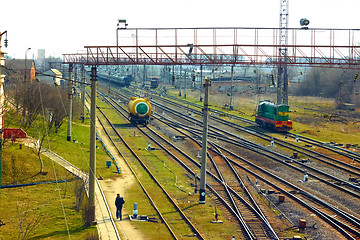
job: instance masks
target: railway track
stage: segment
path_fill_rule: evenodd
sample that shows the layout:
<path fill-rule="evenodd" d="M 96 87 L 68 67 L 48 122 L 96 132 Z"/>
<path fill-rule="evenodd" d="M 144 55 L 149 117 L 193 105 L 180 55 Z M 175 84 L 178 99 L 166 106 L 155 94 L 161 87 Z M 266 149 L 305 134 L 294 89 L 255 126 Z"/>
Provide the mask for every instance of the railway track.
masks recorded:
<path fill-rule="evenodd" d="M 296 201 L 303 201 L 303 205 L 309 209 L 315 212 L 335 228 L 345 236 L 350 239 L 357 239 L 359 232 L 358 226 L 356 225 L 358 220 L 355 220 L 355 223 L 348 223 L 348 225 L 342 222 L 351 221 L 353 220 L 339 219 L 341 220 L 329 218 L 329 216 L 336 216 L 341 214 L 335 212 L 331 212 L 329 209 L 327 213 L 317 212 L 319 208 L 324 208 L 324 206 L 315 206 L 320 201 L 314 195 L 312 199 L 307 198 L 312 195 L 307 193 L 303 195 L 303 199 L 297 200 L 297 196 L 290 196 L 292 199 L 296 199 Z M 225 133 L 220 133 L 216 134 L 213 134 L 218 140 L 224 140 L 220 138 L 225 135 Z M 290 192 L 297 191 L 301 190 L 290 190 L 282 189 L 286 195 Z M 309 202 L 313 202 L 314 206 L 306 206 Z M 163 109 L 161 105 L 156 105 L 156 109 L 157 108 Z M 191 124 L 186 124 L 193 126 L 196 124 L 192 121 Z M 349 214 L 345 214 L 344 218 L 349 217 Z M 358 192 L 353 195 L 358 197 Z M 167 112 L 169 112 L 168 108 L 167 110 L 162 110 Z M 257 176 L 257 178 L 261 179 L 261 176 Z M 339 210 L 335 208 L 335 211 Z M 301 192 L 306 192 L 302 190 Z M 292 159 L 288 159 L 289 161 Z M 353 189 L 357 189 L 356 187 Z M 353 173 L 357 174 L 356 172 Z M 338 181 L 338 179 L 335 180 Z M 236 163 L 231 163 L 234 164 Z"/>
<path fill-rule="evenodd" d="M 278 145 L 291 150 L 298 153 L 310 158 L 313 161 L 318 161 L 327 166 L 332 167 L 338 168 L 340 170 L 345 172 L 349 175 L 355 177 L 360 178 L 360 168 L 351 164 L 347 163 L 317 152 L 305 147 L 302 147 L 295 144 L 272 137 L 262 133 L 252 131 L 243 127 L 228 121 L 212 116 L 210 118 L 220 123 L 230 127 L 234 128 L 239 131 L 248 133 L 261 139 L 269 142 L 273 141 Z M 353 185 L 355 184 L 350 184 L 344 179 L 332 179 L 335 181 L 340 182 L 345 185 L 349 186 L 359 192 L 359 187 Z M 164 111 L 171 112 L 175 112 L 173 109 L 167 108 L 161 104 L 154 104 L 160 108 Z M 324 176 L 332 178 L 330 175 L 325 173 Z M 304 168 L 310 168 L 304 164 L 302 164 Z M 316 169 L 311 169 L 311 171 L 316 171 Z M 201 114 L 199 111 L 197 114 Z M 300 163 L 302 161 L 296 161 Z"/>
<path fill-rule="evenodd" d="M 208 172 L 211 177 L 212 181 L 208 182 L 208 187 L 217 198 L 220 203 L 227 207 L 230 212 L 232 213 L 239 223 L 244 234 L 247 239 L 279 239 L 259 207 L 254 208 L 252 204 L 240 194 L 226 183 L 227 182 L 219 169 L 216 174 Z M 195 171 L 200 168 L 200 164 L 187 154 L 150 128 L 139 128 L 147 137 L 159 147 L 164 150 L 183 166 L 191 175 L 195 176 Z M 173 153 L 174 149 L 181 153 L 183 159 L 181 159 Z M 116 108 L 122 107 L 115 102 L 113 102 L 113 107 Z M 218 167 L 214 160 L 212 161 L 214 169 Z M 237 187 L 243 189 L 246 187 L 242 184 Z M 127 113 L 121 113 L 125 118 Z M 250 200 L 254 203 L 254 199 Z M 246 192 L 251 196 L 248 191 Z M 183 163 L 187 161 L 187 164 Z"/>
<path fill-rule="evenodd" d="M 328 150 L 335 154 L 343 156 L 349 158 L 349 162 L 351 161 L 355 161 L 360 163 L 360 153 L 354 152 L 347 149 L 341 148 L 332 144 L 322 142 L 303 136 L 290 133 L 286 133 L 283 135 L 302 141 Z M 160 97 L 154 94 L 151 94 L 151 97 L 155 99 L 171 105 L 176 107 L 183 108 L 187 110 L 192 112 L 192 114 L 202 115 L 202 112 L 195 109 L 202 109 L 202 105 L 197 104 L 184 100 L 180 100 L 172 96 Z M 261 131 L 257 131 L 254 129 L 250 130 L 245 127 L 231 122 L 215 116 L 213 115 L 209 118 L 217 122 L 220 122 L 229 126 L 235 127 L 239 130 L 248 134 L 250 134 L 268 141 L 271 141 L 272 137 L 266 134 Z M 248 126 L 258 126 L 254 121 L 225 112 L 216 110 L 210 108 L 210 112 L 214 113 L 215 115 L 226 116 L 232 119 L 240 121 L 244 123 Z M 273 138 L 274 141 L 284 144 L 288 144 L 288 143 L 277 138 Z M 192 108 L 188 107 L 192 105 Z M 302 149 L 302 150 L 306 151 L 306 149 Z M 183 104 L 178 103 L 179 101 Z"/>
<path fill-rule="evenodd" d="M 253 148 L 260 149 L 264 151 L 271 152 L 277 157 L 284 159 L 289 162 L 293 162 L 303 168 L 303 169 L 296 168 L 302 172 L 305 168 L 313 178 L 314 177 L 319 180 L 329 184 L 336 188 L 340 189 L 356 197 L 359 197 L 360 186 L 354 184 L 348 181 L 348 179 L 341 178 L 335 177 L 330 174 L 316 168 L 310 166 L 304 163 L 300 160 L 293 159 L 282 154 L 274 151 L 269 151 L 268 149 L 241 138 L 233 134 L 232 133 L 233 137 L 238 139 L 243 142 L 245 142 L 241 144 L 248 144 L 253 146 Z M 320 162 L 330 166 L 330 167 L 334 167 L 349 174 L 354 177 L 360 178 L 360 168 L 343 162 L 327 156 L 305 148 L 300 148 L 293 144 L 283 141 L 276 139 L 276 143 L 282 146 L 305 155 L 312 158 L 312 160 L 320 161 Z M 173 109 L 166 107 L 163 105 L 155 103 L 155 106 L 163 110 L 164 111 L 169 112 L 179 117 L 184 119 L 184 114 L 180 114 Z M 261 139 L 269 141 L 271 138 L 267 135 L 255 133 L 252 131 L 250 131 L 252 135 L 255 135 Z M 237 125 L 230 122 L 224 121 L 220 121 L 226 125 L 232 127 L 238 130 L 242 131 L 243 129 Z M 192 119 L 186 118 L 186 120 L 194 124 L 201 126 L 203 122 Z M 213 125 L 212 128 L 218 131 L 222 131 L 226 134 L 231 134 L 231 133 L 223 131 Z M 315 174 L 319 174 L 323 176 L 322 178 L 316 176 Z"/>
<path fill-rule="evenodd" d="M 252 149 L 258 151 L 259 148 L 262 151 L 271 152 L 275 156 L 285 160 L 284 164 L 291 165 L 287 162 L 292 162 L 304 169 L 297 168 L 297 170 L 303 172 L 305 168 L 311 176 L 319 180 L 331 185 L 336 188 L 340 189 L 358 198 L 360 190 L 360 187 L 343 179 L 341 179 L 318 169 L 310 166 L 306 164 L 301 161 L 295 161 L 291 158 L 275 151 L 270 150 L 267 148 L 241 138 L 236 135 L 212 125 L 213 126 L 209 127 L 215 131 L 222 131 L 218 136 L 227 135 L 231 135 L 235 138 L 239 140 L 238 145 L 240 144 L 248 146 L 252 146 Z M 334 161 L 332 162 L 326 161 L 313 154 L 317 154 L 312 150 L 312 155 L 303 151 L 301 151 L 293 146 L 289 146 L 283 141 L 277 141 L 278 144 L 289 149 L 294 150 L 307 156 L 311 156 L 312 158 L 337 168 L 341 170 L 344 170 L 348 173 L 354 176 L 360 177 L 360 169 L 354 166 L 350 165 L 329 157 L 326 158 Z M 184 114 L 179 113 L 173 109 L 167 107 L 163 105 L 157 104 L 155 102 L 155 106 L 184 120 L 196 125 L 201 126 L 202 122 L 193 118 L 186 118 Z M 341 186 L 332 183 L 330 180 L 337 183 L 341 184 Z M 323 176 L 322 178 L 318 177 L 315 173 Z M 292 168 L 296 168 L 294 165 Z M 356 190 L 356 193 L 352 192 Z M 338 163 L 337 164 L 333 163 L 334 162 Z M 323 157 L 326 157 L 324 154 Z M 228 126 L 232 126 L 226 124 Z M 263 137 L 260 138 L 264 139 Z"/>
<path fill-rule="evenodd" d="M 114 142 L 118 138 L 122 142 L 124 147 L 123 146 L 120 150 L 117 144 L 113 145 L 117 148 L 117 150 L 125 160 L 127 164 L 136 178 L 139 184 L 143 190 L 145 194 L 161 220 L 165 225 L 174 239 L 186 239 L 187 237 L 201 239 L 205 239 L 202 235 L 186 216 L 180 208 L 176 202 L 157 179 L 151 171 L 143 159 L 141 159 L 138 155 L 118 132 L 111 122 L 106 116 L 102 110 L 98 109 L 101 114 L 101 119 L 99 116 L 99 121 L 101 125 L 106 131 L 107 136 Z M 155 182 L 158 187 L 155 191 L 152 187 L 151 193 L 147 190 L 143 180 L 142 182 L 129 163 L 129 161 L 133 161 L 136 160 L 146 171 L 149 177 L 145 178 L 143 175 L 142 178 L 149 179 L 154 182 Z M 153 199 L 154 195 L 155 196 L 162 199 L 166 199 L 169 201 L 162 201 L 161 207 L 160 205 L 159 207 Z M 176 224 L 171 224 L 168 219 L 177 219 Z M 163 212 L 167 212 L 167 216 L 165 219 Z M 188 229 L 184 232 L 183 228 Z M 134 160 L 130 160 L 131 157 Z M 185 224 L 188 227 L 184 227 Z"/>
<path fill-rule="evenodd" d="M 211 144 L 218 148 L 236 158 L 236 160 L 230 159 L 223 154 L 223 158 L 227 158 L 231 164 L 244 170 L 253 175 L 256 179 L 260 179 L 273 188 L 278 190 L 302 205 L 314 213 L 318 215 L 324 220 L 330 224 L 345 236 L 350 239 L 358 239 L 360 232 L 360 220 L 345 212 L 334 207 L 322 200 L 287 181 L 280 178 L 266 170 L 235 154 L 225 148 L 213 143 Z M 266 173 L 270 178 L 264 178 L 261 174 L 254 172 L 253 167 L 262 173 Z M 237 162 L 238 159 L 242 159 L 241 163 Z M 277 183 L 281 181 L 282 187 Z M 193 132 L 191 134 L 199 134 Z"/>
<path fill-rule="evenodd" d="M 356 230 L 349 230 L 353 232 L 349 234 L 355 234 L 355 236 L 359 233 L 358 229 L 354 229 Z M 224 135 L 223 132 L 222 134 L 218 134 L 218 137 Z M 338 225 L 335 223 L 331 224 L 336 227 Z M 358 196 L 357 197 L 359 196 L 358 193 L 355 193 L 354 196 Z M 160 106 L 156 106 L 161 108 L 163 107 Z M 356 174 L 358 173 L 355 172 L 351 172 Z M 329 213 L 328 215 L 329 217 L 331 213 Z M 356 189 L 357 189 L 356 185 L 355 188 Z M 166 110 L 167 112 L 169 111 L 167 110 Z M 338 181 L 338 180 L 339 179 L 335 180 Z M 310 201 L 309 198 L 308 201 Z M 342 224 L 340 223 L 339 223 L 340 225 Z M 348 228 L 351 229 L 351 227 Z M 332 219 L 331 222 L 333 221 Z M 345 221 L 347 220 L 342 220 Z M 332 214 L 334 214 L 333 212 Z M 341 229 L 340 231 L 342 231 Z M 346 234 L 345 232 L 344 234 Z M 193 125 L 193 122 L 192 123 Z"/>

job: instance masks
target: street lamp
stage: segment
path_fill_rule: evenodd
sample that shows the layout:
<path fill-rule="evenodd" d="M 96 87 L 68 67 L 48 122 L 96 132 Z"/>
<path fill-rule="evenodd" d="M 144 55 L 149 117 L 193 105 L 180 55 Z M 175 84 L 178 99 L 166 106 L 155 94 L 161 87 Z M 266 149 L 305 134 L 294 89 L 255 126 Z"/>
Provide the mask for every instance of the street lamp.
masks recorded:
<path fill-rule="evenodd" d="M 26 50 L 25 55 L 25 65 L 24 76 L 25 90 L 27 93 L 28 87 L 26 80 L 26 76 L 27 68 L 26 64 L 27 60 L 27 52 L 31 49 L 30 47 Z M 22 116 L 22 123 L 25 127 L 26 120 L 25 113 L 26 113 L 25 108 L 26 101 L 26 97 L 24 97 L 23 109 Z"/>
<path fill-rule="evenodd" d="M 26 50 L 25 55 L 25 69 L 24 78 L 24 82 L 26 82 L 26 72 L 27 68 L 26 64 L 27 60 L 27 53 L 31 48 L 30 47 Z"/>

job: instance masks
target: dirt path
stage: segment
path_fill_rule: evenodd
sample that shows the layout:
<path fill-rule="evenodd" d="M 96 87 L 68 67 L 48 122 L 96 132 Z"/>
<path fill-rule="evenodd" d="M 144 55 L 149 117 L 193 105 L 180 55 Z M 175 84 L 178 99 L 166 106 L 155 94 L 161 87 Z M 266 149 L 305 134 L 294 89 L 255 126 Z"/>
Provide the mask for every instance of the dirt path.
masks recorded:
<path fill-rule="evenodd" d="M 127 212 L 126 209 L 123 209 L 123 221 L 116 220 L 116 208 L 114 202 L 115 202 L 116 194 L 119 193 L 126 200 L 126 190 L 131 188 L 136 182 L 135 178 L 123 159 L 117 152 L 108 138 L 101 127 L 97 127 L 97 131 L 99 136 L 102 140 L 107 148 L 116 159 L 121 172 L 119 176 L 113 179 L 107 179 L 100 182 L 101 187 L 105 195 L 115 222 L 122 239 L 138 240 L 145 239 L 144 235 L 130 222 L 127 216 L 132 214 L 132 212 Z M 132 205 L 132 202 L 126 202 L 125 205 Z M 97 121 L 97 126 L 101 126 L 100 125 Z"/>

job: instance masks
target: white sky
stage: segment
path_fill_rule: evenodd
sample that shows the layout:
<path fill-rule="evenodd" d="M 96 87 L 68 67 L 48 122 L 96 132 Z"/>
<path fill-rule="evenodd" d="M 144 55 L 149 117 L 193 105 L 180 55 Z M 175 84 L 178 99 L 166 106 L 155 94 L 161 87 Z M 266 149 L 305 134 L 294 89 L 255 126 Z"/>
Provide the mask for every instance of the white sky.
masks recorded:
<path fill-rule="evenodd" d="M 83 46 L 96 45 L 115 45 L 115 38 L 117 19 L 126 19 L 129 28 L 158 27 L 279 27 L 280 0 L 166 0 L 30 0 L 2 0 L 0 4 L 0 32 L 8 30 L 9 47 L 1 49 L 16 58 L 24 58 L 26 49 L 31 46 L 28 57 L 37 56 L 37 49 L 46 49 L 46 56 L 53 55 L 60 57 L 62 53 L 75 53 L 79 50 L 83 50 Z M 360 29 L 360 0 L 289 0 L 289 27 L 300 27 L 299 20 L 304 17 L 310 20 L 310 28 L 353 28 Z"/>

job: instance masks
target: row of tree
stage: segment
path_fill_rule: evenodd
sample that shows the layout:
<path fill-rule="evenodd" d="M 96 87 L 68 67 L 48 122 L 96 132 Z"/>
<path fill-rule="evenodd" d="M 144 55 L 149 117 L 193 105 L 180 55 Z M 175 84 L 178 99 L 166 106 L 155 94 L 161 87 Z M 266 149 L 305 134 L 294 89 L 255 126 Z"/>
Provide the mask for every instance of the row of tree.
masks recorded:
<path fill-rule="evenodd" d="M 65 117 L 67 116 L 68 100 L 68 96 L 66 90 L 58 86 L 47 84 L 49 83 L 34 81 L 33 83 L 25 82 L 20 77 L 7 84 L 6 89 L 6 100 L 9 106 L 14 108 L 22 116 L 22 127 L 26 129 L 32 126 L 34 121 L 41 116 L 48 128 L 48 132 L 52 131 L 56 133 L 61 126 Z M 80 109 L 79 104 L 74 104 L 74 113 L 79 112 L 78 109 Z"/>
<path fill-rule="evenodd" d="M 358 73 L 354 70 L 335 69 L 329 68 L 312 68 L 306 75 L 303 81 L 293 85 L 294 86 L 290 88 L 293 95 L 302 96 L 316 96 L 330 98 L 334 98 L 338 104 L 343 103 L 353 103 L 360 107 L 360 97 L 359 93 L 360 87 L 360 81 Z"/>

